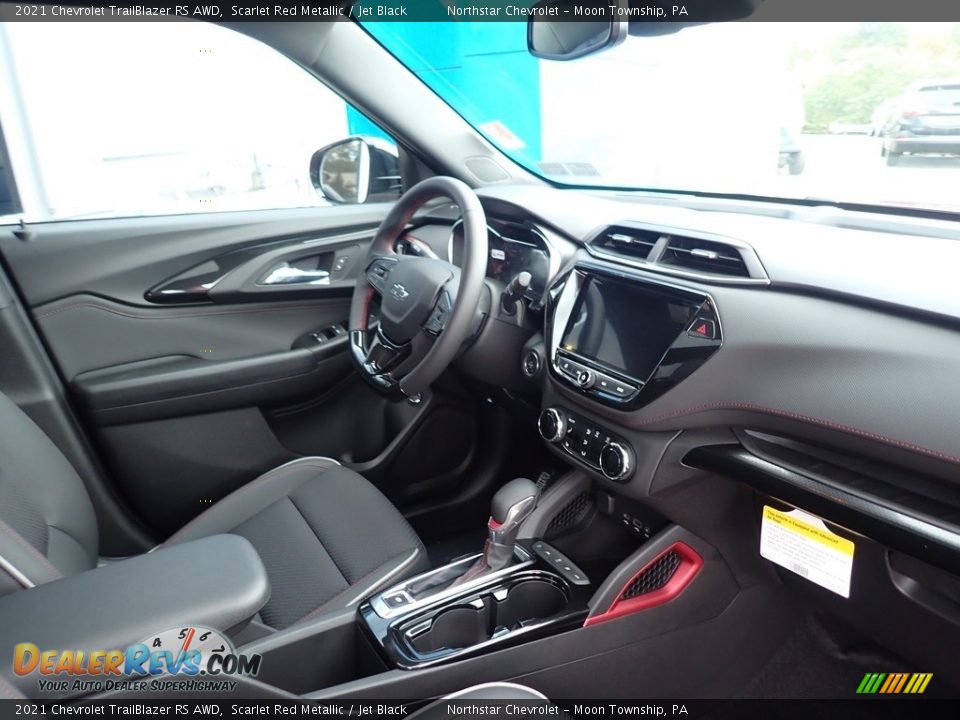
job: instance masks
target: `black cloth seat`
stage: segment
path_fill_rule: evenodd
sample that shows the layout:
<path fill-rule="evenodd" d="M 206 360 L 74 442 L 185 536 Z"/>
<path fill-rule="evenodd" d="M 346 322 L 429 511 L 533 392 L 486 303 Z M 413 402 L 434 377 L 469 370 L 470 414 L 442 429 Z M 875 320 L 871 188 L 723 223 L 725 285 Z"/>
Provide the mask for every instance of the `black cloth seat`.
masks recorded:
<path fill-rule="evenodd" d="M 345 608 L 388 585 L 427 568 L 427 554 L 415 532 L 386 497 L 360 475 L 326 458 L 300 458 L 270 471 L 221 500 L 173 535 L 165 545 L 227 532 L 243 536 L 255 546 L 264 563 L 271 583 L 272 597 L 260 614 L 263 623 L 273 628 L 282 628 L 325 612 Z M 0 394 L 0 595 L 94 568 L 98 561 L 98 532 L 93 507 L 83 483 L 62 453 L 11 400 Z"/>

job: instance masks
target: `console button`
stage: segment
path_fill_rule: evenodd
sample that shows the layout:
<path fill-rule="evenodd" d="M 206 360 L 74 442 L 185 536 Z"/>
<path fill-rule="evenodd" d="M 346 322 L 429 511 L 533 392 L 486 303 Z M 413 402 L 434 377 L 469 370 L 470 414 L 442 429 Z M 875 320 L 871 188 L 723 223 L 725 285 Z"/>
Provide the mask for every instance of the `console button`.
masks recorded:
<path fill-rule="evenodd" d="M 544 541 L 536 540 L 532 546 L 533 551 L 550 565 L 568 581 L 575 585 L 589 585 L 590 581 L 584 572 L 568 558 L 555 548 Z"/>
<path fill-rule="evenodd" d="M 531 348 L 523 355 L 521 369 L 525 377 L 533 379 L 539 374 L 541 367 L 541 358 L 539 352 L 535 349 Z"/>
<path fill-rule="evenodd" d="M 581 367 L 576 370 L 575 380 L 578 386 L 582 389 L 588 389 L 595 384 L 596 376 L 594 372 L 586 368 Z"/>
<path fill-rule="evenodd" d="M 404 592 L 398 592 L 383 596 L 383 601 L 389 609 L 394 609 L 410 603 L 410 597 Z"/>
<path fill-rule="evenodd" d="M 572 378 L 576 376 L 577 371 L 582 367 L 580 364 L 568 359 L 564 357 L 559 357 L 557 360 L 557 366 L 560 372 Z"/>
<path fill-rule="evenodd" d="M 637 392 L 637 388 L 630 384 L 609 376 L 602 374 L 597 374 L 595 385 L 596 389 L 622 399 L 628 398 Z"/>
<path fill-rule="evenodd" d="M 697 338 L 714 340 L 716 337 L 716 324 L 714 320 L 706 318 L 696 317 L 687 332 L 688 335 Z"/>

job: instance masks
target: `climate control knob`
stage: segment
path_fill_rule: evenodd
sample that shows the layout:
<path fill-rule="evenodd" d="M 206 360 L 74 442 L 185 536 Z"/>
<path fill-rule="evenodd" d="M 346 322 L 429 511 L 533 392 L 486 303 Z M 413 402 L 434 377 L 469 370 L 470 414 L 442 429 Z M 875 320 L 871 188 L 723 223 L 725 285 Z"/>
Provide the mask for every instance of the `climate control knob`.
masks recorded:
<path fill-rule="evenodd" d="M 541 414 L 538 421 L 538 428 L 542 437 L 549 442 L 559 442 L 566 436 L 567 428 L 567 420 L 563 411 L 556 408 L 547 408 Z"/>
<path fill-rule="evenodd" d="M 612 441 L 605 444 L 600 452 L 599 461 L 600 468 L 605 477 L 614 481 L 620 481 L 625 479 L 633 472 L 633 462 L 631 450 L 620 442 Z"/>

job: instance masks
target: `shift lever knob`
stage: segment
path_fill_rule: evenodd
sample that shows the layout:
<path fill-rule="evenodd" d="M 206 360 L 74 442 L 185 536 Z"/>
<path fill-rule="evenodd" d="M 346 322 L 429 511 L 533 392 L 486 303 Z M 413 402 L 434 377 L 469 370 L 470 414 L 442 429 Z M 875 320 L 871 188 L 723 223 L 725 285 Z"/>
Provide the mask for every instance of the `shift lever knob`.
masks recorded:
<path fill-rule="evenodd" d="M 539 491 L 535 483 L 525 478 L 516 478 L 500 488 L 494 496 L 491 505 L 491 518 L 495 524 L 501 527 L 522 522 L 533 511 L 539 496 Z"/>
<path fill-rule="evenodd" d="M 490 518 L 488 522 L 488 537 L 485 553 L 486 562 L 491 569 L 496 570 L 509 565 L 513 558 L 516 539 L 522 522 L 533 512 L 539 499 L 540 491 L 536 484 L 525 478 L 517 478 L 504 485 L 493 497 Z"/>

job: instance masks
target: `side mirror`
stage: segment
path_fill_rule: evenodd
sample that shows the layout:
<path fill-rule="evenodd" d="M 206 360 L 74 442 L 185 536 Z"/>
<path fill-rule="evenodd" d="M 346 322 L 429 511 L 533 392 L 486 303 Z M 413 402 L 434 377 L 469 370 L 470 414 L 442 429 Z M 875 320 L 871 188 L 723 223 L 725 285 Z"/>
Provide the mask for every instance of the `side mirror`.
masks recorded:
<path fill-rule="evenodd" d="M 628 35 L 628 22 L 614 19 L 575 21 L 569 19 L 573 6 L 569 0 L 540 0 L 533 5 L 528 21 L 527 36 L 528 51 L 536 58 L 565 61 L 580 58 L 619 45 Z M 603 8 L 603 16 L 610 14 L 607 8 Z"/>
<path fill-rule="evenodd" d="M 386 201 L 398 198 L 403 190 L 396 147 L 376 137 L 353 136 L 324 147 L 314 153 L 310 162 L 310 178 L 313 185 L 326 199 L 339 204 L 359 204 L 369 201 Z"/>

